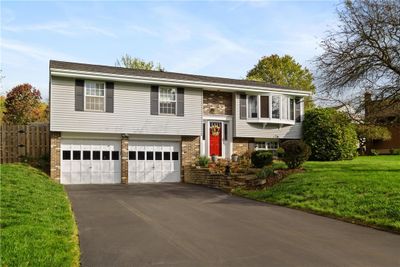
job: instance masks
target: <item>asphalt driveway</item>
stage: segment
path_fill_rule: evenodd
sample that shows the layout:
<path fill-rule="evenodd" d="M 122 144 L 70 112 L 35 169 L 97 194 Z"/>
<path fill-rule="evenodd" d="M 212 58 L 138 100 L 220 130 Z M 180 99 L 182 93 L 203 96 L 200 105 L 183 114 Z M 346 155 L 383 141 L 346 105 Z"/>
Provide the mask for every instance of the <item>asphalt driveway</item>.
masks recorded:
<path fill-rule="evenodd" d="M 187 184 L 155 184 L 151 185 L 76 185 L 66 186 L 78 224 L 82 266 L 277 266 L 400 266 L 400 235 L 393 234 L 347 223 L 282 207 L 265 204 L 228 195 L 216 190 Z"/>

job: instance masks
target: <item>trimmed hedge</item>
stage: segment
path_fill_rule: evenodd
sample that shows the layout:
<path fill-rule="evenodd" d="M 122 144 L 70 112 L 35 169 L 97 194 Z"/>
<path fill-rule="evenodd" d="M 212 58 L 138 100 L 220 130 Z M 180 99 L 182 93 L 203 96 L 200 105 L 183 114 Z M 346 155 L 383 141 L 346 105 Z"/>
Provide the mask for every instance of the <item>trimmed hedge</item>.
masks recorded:
<path fill-rule="evenodd" d="M 348 159 L 353 159 L 357 154 L 357 146 L 358 140 L 355 128 L 346 114 L 342 113 L 330 108 L 317 108 L 306 111 L 303 124 L 303 136 L 305 143 L 309 145 L 311 149 L 311 160 L 324 161 L 330 161 Z"/>
<path fill-rule="evenodd" d="M 260 151 L 254 151 L 251 155 L 251 161 L 253 165 L 257 168 L 261 168 L 267 165 L 268 165 L 272 164 L 273 160 L 273 155 L 271 152 L 263 150 L 258 150 Z"/>

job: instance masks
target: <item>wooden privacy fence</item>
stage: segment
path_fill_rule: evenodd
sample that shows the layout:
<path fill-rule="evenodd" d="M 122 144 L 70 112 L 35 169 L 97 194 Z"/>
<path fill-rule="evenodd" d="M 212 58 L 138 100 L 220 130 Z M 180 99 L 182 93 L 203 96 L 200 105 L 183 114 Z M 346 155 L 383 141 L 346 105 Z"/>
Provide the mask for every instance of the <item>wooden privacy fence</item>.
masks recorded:
<path fill-rule="evenodd" d="M 1 125 L 1 148 L 0 163 L 6 163 L 19 162 L 23 157 L 38 158 L 42 156 L 49 155 L 50 149 L 49 123 L 42 123 L 38 124 L 34 124 L 26 125 L 9 125 L 5 124 Z"/>

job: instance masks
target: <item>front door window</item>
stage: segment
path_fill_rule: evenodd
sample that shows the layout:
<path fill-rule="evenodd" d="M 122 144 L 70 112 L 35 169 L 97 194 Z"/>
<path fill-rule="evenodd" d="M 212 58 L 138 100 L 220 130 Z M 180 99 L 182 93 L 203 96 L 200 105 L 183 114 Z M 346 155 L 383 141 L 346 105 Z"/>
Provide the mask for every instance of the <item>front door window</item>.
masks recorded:
<path fill-rule="evenodd" d="M 210 146 L 210 156 L 214 155 L 218 156 L 222 156 L 222 123 L 220 122 L 210 122 L 209 140 Z"/>

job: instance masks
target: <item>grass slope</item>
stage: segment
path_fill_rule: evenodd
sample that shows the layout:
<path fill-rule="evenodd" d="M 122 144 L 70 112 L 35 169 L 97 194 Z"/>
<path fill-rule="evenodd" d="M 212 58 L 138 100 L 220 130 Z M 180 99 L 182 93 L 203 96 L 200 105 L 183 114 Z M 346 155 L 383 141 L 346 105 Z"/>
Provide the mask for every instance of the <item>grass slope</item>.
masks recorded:
<path fill-rule="evenodd" d="M 249 198 L 312 211 L 317 213 L 341 218 L 359 223 L 400 232 L 400 156 L 370 156 L 368 157 L 359 157 L 350 161 L 322 162 L 308 162 L 304 165 L 306 172 L 291 175 L 275 186 L 264 190 L 256 190 L 252 191 L 238 190 L 234 193 Z"/>
<path fill-rule="evenodd" d="M 27 165 L 21 164 L 7 164 L 0 165 L 1 183 L 1 231 L 0 235 L 1 241 L 1 266 L 79 266 L 79 249 L 77 233 L 77 229 L 70 206 L 70 204 L 62 185 L 56 183 L 49 179 L 47 175 Z"/>

